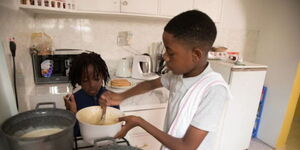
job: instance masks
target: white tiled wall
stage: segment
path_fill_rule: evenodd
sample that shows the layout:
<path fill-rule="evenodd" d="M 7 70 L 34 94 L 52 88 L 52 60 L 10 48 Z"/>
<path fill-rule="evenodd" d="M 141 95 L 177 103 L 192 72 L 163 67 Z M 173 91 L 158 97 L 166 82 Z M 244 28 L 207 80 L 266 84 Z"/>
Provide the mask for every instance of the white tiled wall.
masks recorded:
<path fill-rule="evenodd" d="M 53 39 L 55 48 L 75 48 L 91 50 L 100 53 L 107 62 L 110 69 L 114 70 L 120 58 L 133 55 L 133 53 L 128 52 L 126 49 L 143 53 L 148 51 L 147 47 L 153 42 L 161 41 L 162 37 L 163 27 L 167 22 L 166 20 L 144 19 L 138 19 L 130 17 L 85 16 L 78 16 L 80 17 L 72 16 L 48 15 L 41 14 L 37 16 L 35 20 L 36 24 L 35 32 L 44 32 L 50 35 Z M 132 32 L 133 36 L 132 45 L 129 47 L 123 47 L 117 46 L 117 37 L 119 31 L 128 31 Z"/>
<path fill-rule="evenodd" d="M 13 73 L 13 66 L 11 54 L 9 48 L 9 38 L 14 37 L 16 41 L 17 46 L 16 57 L 17 86 L 19 102 L 20 110 L 24 110 L 28 108 L 27 103 L 23 103 L 28 100 L 26 97 L 30 92 L 34 85 L 33 81 L 31 60 L 28 49 L 29 45 L 30 38 L 30 34 L 34 31 L 34 19 L 32 15 L 23 12 L 18 9 L 17 4 L 17 0 L 0 0 L 0 20 L 1 24 L 0 31 L 0 39 L 4 47 L 4 52 L 7 62 L 10 74 L 13 79 L 12 71 Z"/>

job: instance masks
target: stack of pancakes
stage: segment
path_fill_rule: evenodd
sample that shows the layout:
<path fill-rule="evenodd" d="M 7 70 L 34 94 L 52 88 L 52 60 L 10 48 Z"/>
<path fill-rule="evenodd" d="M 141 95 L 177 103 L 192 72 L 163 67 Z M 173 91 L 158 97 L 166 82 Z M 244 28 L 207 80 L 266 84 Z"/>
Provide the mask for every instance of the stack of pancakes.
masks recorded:
<path fill-rule="evenodd" d="M 122 87 L 131 86 L 131 82 L 130 82 L 126 79 L 114 79 L 112 80 L 111 81 L 111 86 L 114 87 Z"/>

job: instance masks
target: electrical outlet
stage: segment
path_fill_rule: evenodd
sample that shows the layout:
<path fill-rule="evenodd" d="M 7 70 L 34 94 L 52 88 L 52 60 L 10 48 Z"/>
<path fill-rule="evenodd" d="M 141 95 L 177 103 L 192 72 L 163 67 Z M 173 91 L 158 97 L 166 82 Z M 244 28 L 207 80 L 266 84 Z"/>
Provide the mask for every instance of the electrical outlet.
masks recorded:
<path fill-rule="evenodd" d="M 132 43 L 133 34 L 129 31 L 120 31 L 119 33 L 118 31 L 117 44 L 119 46 L 130 46 Z"/>

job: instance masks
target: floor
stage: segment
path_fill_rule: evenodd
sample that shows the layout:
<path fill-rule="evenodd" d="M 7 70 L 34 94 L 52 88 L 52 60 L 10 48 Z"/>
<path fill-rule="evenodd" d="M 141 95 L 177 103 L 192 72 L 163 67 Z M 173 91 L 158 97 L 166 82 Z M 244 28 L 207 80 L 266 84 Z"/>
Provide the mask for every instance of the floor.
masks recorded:
<path fill-rule="evenodd" d="M 253 138 L 250 143 L 249 149 L 247 150 L 273 150 L 273 148 L 264 143 L 260 140 L 255 138 Z"/>
<path fill-rule="evenodd" d="M 276 149 L 279 150 L 300 150 L 300 117 L 296 118 L 294 118 L 287 141 L 285 147 L 281 149 Z M 275 150 L 269 146 L 261 141 L 262 140 L 256 139 L 252 139 L 250 145 L 249 149 L 247 150 Z"/>
<path fill-rule="evenodd" d="M 300 150 L 300 117 L 297 118 L 295 117 L 292 124 L 290 132 L 288 136 L 287 143 L 286 141 L 286 146 L 285 150 Z"/>

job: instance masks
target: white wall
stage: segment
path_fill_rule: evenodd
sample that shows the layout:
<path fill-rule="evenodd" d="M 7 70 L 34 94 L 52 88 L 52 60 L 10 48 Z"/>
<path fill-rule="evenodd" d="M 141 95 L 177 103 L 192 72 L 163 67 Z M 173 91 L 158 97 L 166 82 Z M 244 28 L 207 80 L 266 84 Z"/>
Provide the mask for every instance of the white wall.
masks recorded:
<path fill-rule="evenodd" d="M 268 89 L 265 106 L 263 111 L 261 125 L 259 130 L 258 137 L 271 146 L 275 146 L 278 138 L 285 115 L 287 111 L 287 107 L 291 93 L 291 89 L 295 78 L 297 66 L 300 61 L 300 41 L 299 43 L 300 35 L 300 1 L 296 0 L 289 0 L 285 1 L 277 0 L 270 0 L 262 2 L 264 8 L 261 13 L 263 17 L 259 20 L 261 23 L 261 29 L 257 52 L 257 62 L 265 64 L 269 66 L 265 83 Z"/>
<path fill-rule="evenodd" d="M 31 60 L 28 49 L 29 47 L 30 35 L 33 30 L 34 26 L 34 20 L 32 16 L 19 10 L 17 3 L 19 1 L 13 0 L 0 0 L 0 20 L 1 24 L 0 33 L 0 41 L 4 48 L 4 52 L 3 52 L 7 62 L 7 65 L 10 76 L 13 80 L 12 69 L 13 71 L 12 58 L 9 48 L 9 38 L 14 36 L 16 41 L 17 47 L 16 55 L 17 79 L 17 86 L 20 110 L 22 111 L 27 109 L 27 104 L 24 102 L 28 100 L 24 96 L 28 94 L 34 85 L 33 81 Z M 13 81 L 10 82 L 13 83 Z"/>
<path fill-rule="evenodd" d="M 300 0 L 289 0 L 285 1 L 277 0 L 267 0 L 263 1 L 259 0 L 244 1 L 236 0 L 225 0 L 223 6 L 223 13 L 222 22 L 218 26 L 220 31 L 216 43 L 228 47 L 232 50 L 236 49 L 241 52 L 245 59 L 248 60 L 267 65 L 269 66 L 266 78 L 265 85 L 269 88 L 268 91 L 264 110 L 258 135 L 259 138 L 271 146 L 275 147 L 287 109 L 287 105 L 289 100 L 297 66 L 300 60 L 300 41 L 299 43 L 300 35 Z"/>
<path fill-rule="evenodd" d="M 243 43 L 244 49 L 240 50 L 245 56 L 246 60 L 250 60 L 262 64 L 268 65 L 268 69 L 265 84 L 269 89 L 267 95 L 258 136 L 262 140 L 271 146 L 275 147 L 287 109 L 287 105 L 289 100 L 297 66 L 300 60 L 300 45 L 299 41 L 300 37 L 300 1 L 296 0 L 289 0 L 285 1 L 277 0 L 267 0 L 263 1 L 257 0 L 247 1 L 231 0 L 227 0 L 224 4 L 222 27 L 225 29 L 231 29 L 231 32 L 241 31 L 239 35 L 240 39 L 238 43 L 246 39 L 246 42 Z M 227 36 L 231 34 L 227 32 Z"/>
<path fill-rule="evenodd" d="M 114 73 L 117 64 L 120 59 L 125 56 L 133 56 L 133 53 L 128 52 L 126 49 L 136 52 L 143 53 L 148 52 L 148 46 L 150 46 L 151 42 L 158 42 L 162 40 L 162 36 L 163 28 L 167 21 L 166 19 L 144 19 L 131 17 L 99 16 L 73 16 L 51 15 L 40 14 L 35 17 L 36 26 L 35 31 L 38 32 L 45 32 L 53 38 L 55 48 L 74 48 L 90 50 L 100 53 L 107 63 L 108 66 L 112 73 Z M 133 38 L 131 47 L 124 47 L 124 48 L 117 46 L 117 37 L 119 31 L 131 31 L 133 35 Z"/>
<path fill-rule="evenodd" d="M 22 76 L 26 73 L 28 75 L 31 70 L 27 68 L 26 64 L 32 65 L 28 61 L 27 49 L 26 48 L 28 44 L 29 36 L 28 36 L 31 31 L 33 23 L 33 18 L 24 13 L 20 12 L 16 6 L 17 1 L 13 0 L 0 0 L 0 20 L 1 24 L 0 31 L 0 84 L 0 125 L 9 117 L 17 113 L 16 105 L 15 100 L 12 83 L 12 60 L 10 52 L 8 48 L 9 42 L 9 37 L 15 37 L 17 45 L 17 53 L 16 60 L 18 77 Z M 18 91 L 23 91 L 19 93 L 26 93 L 26 87 L 31 87 L 27 84 L 32 84 L 32 79 L 28 78 L 27 83 L 23 82 L 23 84 L 18 84 Z M 8 149 L 6 141 L 2 139 L 4 139 L 2 134 L 0 132 L 0 149 Z M 21 102 L 19 106 L 23 111 L 26 107 L 25 103 L 22 102 L 27 100 L 24 99 L 24 94 L 19 94 L 19 98 Z M 20 66 L 20 62 L 25 63 L 24 66 Z"/>

